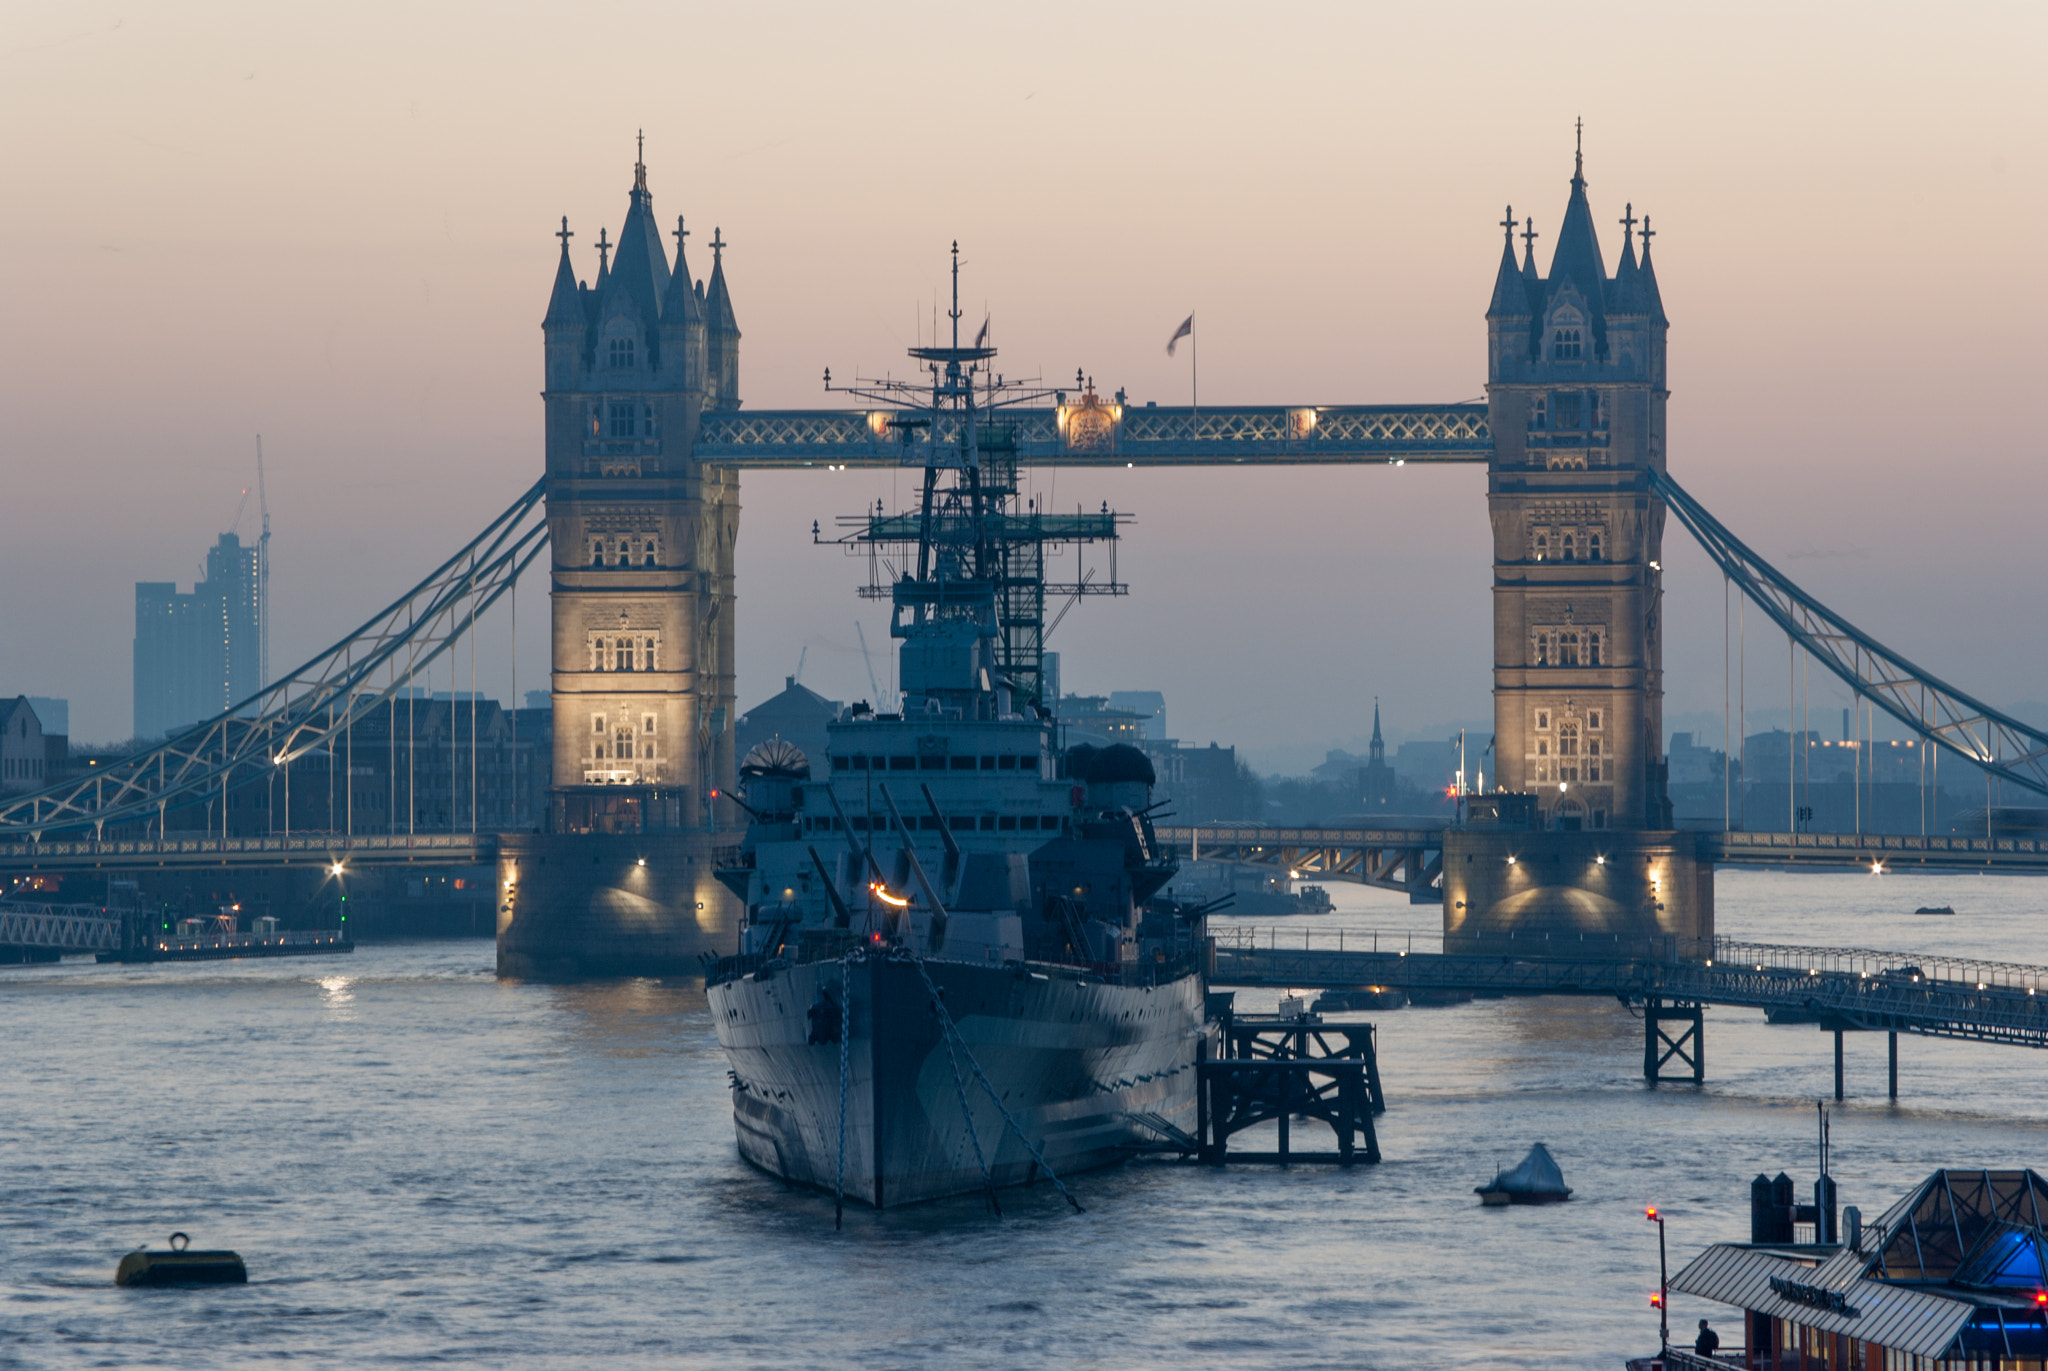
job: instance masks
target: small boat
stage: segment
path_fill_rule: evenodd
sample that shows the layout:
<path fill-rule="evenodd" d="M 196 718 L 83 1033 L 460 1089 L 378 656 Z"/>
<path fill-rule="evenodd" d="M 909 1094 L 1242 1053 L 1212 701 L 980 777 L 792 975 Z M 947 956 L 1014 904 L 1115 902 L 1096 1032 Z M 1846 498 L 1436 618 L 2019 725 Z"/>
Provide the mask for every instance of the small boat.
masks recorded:
<path fill-rule="evenodd" d="M 1399 1009 L 1407 1003 L 1407 993 L 1398 989 L 1374 986 L 1347 990 L 1329 990 L 1321 994 L 1311 1007 L 1311 1013 L 1319 1014 Z"/>
<path fill-rule="evenodd" d="M 1952 906 L 1945 905 L 1940 906 L 1923 906 L 1915 909 L 1914 914 L 1922 916 L 1953 916 L 1955 912 Z"/>
<path fill-rule="evenodd" d="M 1541 1142 L 1533 1146 L 1520 1164 L 1511 1170 L 1501 1169 L 1490 1183 L 1474 1189 L 1485 1205 L 1528 1204 L 1545 1204 L 1567 1201 L 1573 1193 L 1564 1183 L 1560 1169 Z"/>

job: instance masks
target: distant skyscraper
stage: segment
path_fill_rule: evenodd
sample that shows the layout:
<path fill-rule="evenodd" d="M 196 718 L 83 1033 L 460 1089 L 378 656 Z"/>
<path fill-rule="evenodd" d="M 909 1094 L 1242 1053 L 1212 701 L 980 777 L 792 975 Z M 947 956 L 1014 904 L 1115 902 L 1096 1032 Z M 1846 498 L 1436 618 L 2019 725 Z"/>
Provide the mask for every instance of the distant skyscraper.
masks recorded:
<path fill-rule="evenodd" d="M 136 624 L 133 661 L 134 733 L 140 737 L 164 735 L 219 714 L 261 689 L 260 643 L 261 593 L 257 548 L 245 548 L 234 533 L 224 533 L 206 556 L 206 576 L 188 593 L 180 593 L 175 583 L 149 582 L 136 584 Z"/>

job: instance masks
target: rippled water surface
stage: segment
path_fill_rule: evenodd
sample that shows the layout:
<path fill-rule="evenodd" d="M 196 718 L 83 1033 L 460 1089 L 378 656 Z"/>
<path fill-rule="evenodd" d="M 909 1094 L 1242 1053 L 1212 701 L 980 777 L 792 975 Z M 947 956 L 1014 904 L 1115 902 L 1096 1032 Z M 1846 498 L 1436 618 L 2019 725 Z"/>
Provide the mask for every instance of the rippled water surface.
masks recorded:
<path fill-rule="evenodd" d="M 1386 1162 L 1375 1169 L 1133 1166 L 1076 1180 L 1086 1214 L 1070 1214 L 1049 1189 L 1010 1193 L 999 1221 L 970 1200 L 881 1215 L 855 1210 L 835 1234 L 830 1199 L 786 1191 L 736 1158 L 724 1071 L 699 988 L 644 982 L 566 988 L 498 983 L 488 941 L 376 947 L 331 959 L 144 969 L 73 963 L 0 972 L 0 1366 L 668 1365 L 734 1367 L 1605 1367 L 1655 1347 L 1656 1241 L 1640 1205 L 1666 1208 L 1675 1261 L 1713 1239 L 1746 1237 L 1748 1179 L 1763 1168 L 1811 1180 L 1814 1098 L 1832 1090 L 1831 1038 L 1812 1028 L 1768 1028 L 1753 1011 L 1709 1010 L 1707 1088 L 1644 1088 L 1640 1020 L 1599 999 L 1500 1001 L 1376 1015 L 1389 1110 L 1378 1122 Z M 2031 1051 L 1904 1039 L 1899 1105 L 1885 1101 L 1883 1036 L 1849 1038 L 1848 1093 L 1833 1132 L 1843 1199 L 1873 1213 L 1936 1165 L 2048 1165 L 2048 1057 Z M 1720 930 L 1753 939 L 1951 952 L 2048 963 L 2048 883 L 2017 878 L 1721 874 Z M 246 1255 L 247 1288 L 124 1292 L 110 1283 L 120 1253 L 178 1230 Z M 1549 1144 L 1579 1195 L 1561 1208 L 1481 1210 L 1471 1188 L 1538 1139 Z M 1434 931 L 1440 913 L 1375 892 L 1335 886 L 1340 912 L 1292 927 Z M 1727 1312 L 1676 1300 L 1674 1327 Z M 1955 919 L 1915 918 L 1915 905 L 1946 903 Z"/>

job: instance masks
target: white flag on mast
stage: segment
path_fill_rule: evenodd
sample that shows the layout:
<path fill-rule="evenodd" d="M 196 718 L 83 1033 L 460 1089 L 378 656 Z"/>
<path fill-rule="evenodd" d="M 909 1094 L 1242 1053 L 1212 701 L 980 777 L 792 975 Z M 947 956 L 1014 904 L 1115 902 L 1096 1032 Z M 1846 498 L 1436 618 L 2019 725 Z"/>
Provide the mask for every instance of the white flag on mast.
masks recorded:
<path fill-rule="evenodd" d="M 1181 339 L 1192 336 L 1194 316 L 1192 312 L 1187 318 L 1174 332 L 1166 346 L 1166 352 L 1169 357 L 1175 356 L 1177 344 Z"/>

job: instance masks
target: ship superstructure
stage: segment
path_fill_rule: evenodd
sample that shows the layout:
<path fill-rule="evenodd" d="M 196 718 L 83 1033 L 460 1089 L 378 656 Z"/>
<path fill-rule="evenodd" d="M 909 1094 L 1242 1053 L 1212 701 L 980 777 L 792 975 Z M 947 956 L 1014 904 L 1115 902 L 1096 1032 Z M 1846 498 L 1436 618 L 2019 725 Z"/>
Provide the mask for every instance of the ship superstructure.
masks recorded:
<path fill-rule="evenodd" d="M 743 1154 L 774 1173 L 884 1206 L 1117 1161 L 1132 1144 L 1192 1133 L 1202 1012 L 1199 921 L 1156 897 L 1176 868 L 1152 830 L 1152 765 L 1133 747 L 1062 749 L 1057 722 L 1039 695 L 1046 600 L 1123 591 L 1113 571 L 1048 585 L 1048 556 L 1114 540 L 1120 516 L 1106 509 L 1056 516 L 1019 492 L 1014 448 L 999 419 L 1004 406 L 1046 398 L 1046 390 L 995 376 L 986 337 L 960 345 L 956 247 L 952 345 L 914 348 L 922 382 L 862 381 L 844 389 L 889 406 L 871 421 L 894 429 L 923 476 L 918 508 L 903 514 L 878 509 L 843 522 L 839 542 L 869 559 L 868 593 L 890 596 L 901 698 L 888 710 L 858 704 L 828 728 L 827 756 L 813 759 L 777 739 L 756 748 L 741 765 L 742 800 L 752 816 L 739 866 L 720 874 L 747 904 L 739 950 L 707 977 L 718 1030 L 733 1064 L 735 1117 Z"/>

